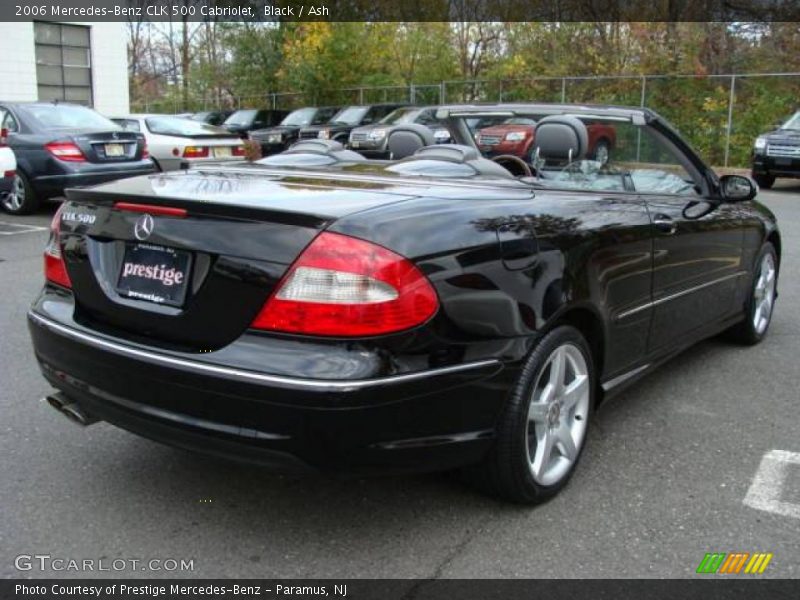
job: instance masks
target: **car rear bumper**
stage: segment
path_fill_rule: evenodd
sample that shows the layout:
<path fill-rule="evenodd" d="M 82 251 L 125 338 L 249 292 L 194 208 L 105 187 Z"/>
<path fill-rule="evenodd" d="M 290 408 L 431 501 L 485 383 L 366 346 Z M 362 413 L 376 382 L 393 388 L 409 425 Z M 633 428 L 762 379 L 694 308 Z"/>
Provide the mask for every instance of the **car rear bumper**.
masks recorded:
<path fill-rule="evenodd" d="M 479 461 L 492 442 L 495 422 L 502 403 L 508 372 L 498 360 L 483 360 L 420 371 L 353 380 L 322 380 L 271 374 L 198 360 L 196 355 L 147 348 L 88 330 L 80 325 L 53 318 L 44 312 L 29 312 L 29 326 L 37 359 L 44 375 L 53 386 L 81 404 L 91 414 L 127 430 L 164 443 L 285 470 L 316 470 L 354 473 L 428 471 L 448 469 Z M 260 351 L 250 343 L 250 352 Z"/>
<path fill-rule="evenodd" d="M 151 160 L 147 160 L 110 165 L 106 164 L 82 164 L 78 167 L 65 167 L 61 173 L 42 175 L 34 177 L 31 182 L 37 192 L 45 197 L 63 195 L 64 189 L 72 187 L 81 187 L 95 185 L 119 179 L 147 174 L 155 172 L 155 165 Z"/>

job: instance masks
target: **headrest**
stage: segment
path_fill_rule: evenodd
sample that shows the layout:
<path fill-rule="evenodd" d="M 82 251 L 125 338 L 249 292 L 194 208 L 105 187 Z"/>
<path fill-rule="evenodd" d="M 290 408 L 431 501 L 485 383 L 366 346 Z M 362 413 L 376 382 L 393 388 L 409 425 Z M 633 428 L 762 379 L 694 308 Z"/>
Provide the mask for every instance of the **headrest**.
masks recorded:
<path fill-rule="evenodd" d="M 435 138 L 432 131 L 427 127 L 421 124 L 410 123 L 394 126 L 390 131 L 387 143 L 390 154 L 395 159 L 401 159 L 412 155 L 424 146 L 435 144 Z"/>
<path fill-rule="evenodd" d="M 424 158 L 434 160 L 441 160 L 461 163 L 476 160 L 482 157 L 475 148 L 469 146 L 456 144 L 439 144 L 437 145 L 428 145 L 416 151 L 414 155 L 415 159 Z"/>
<path fill-rule="evenodd" d="M 588 149 L 588 132 L 585 124 L 575 116 L 561 115 L 552 115 L 541 119 L 536 126 L 534 142 L 540 158 L 544 159 L 565 160 L 575 161 L 584 158 Z"/>

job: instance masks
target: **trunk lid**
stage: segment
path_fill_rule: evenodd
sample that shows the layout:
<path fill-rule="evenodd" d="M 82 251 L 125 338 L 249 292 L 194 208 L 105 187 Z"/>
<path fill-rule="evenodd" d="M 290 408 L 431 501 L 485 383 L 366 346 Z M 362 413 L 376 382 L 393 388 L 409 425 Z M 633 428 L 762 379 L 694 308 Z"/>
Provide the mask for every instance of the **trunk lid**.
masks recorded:
<path fill-rule="evenodd" d="M 124 131 L 109 131 L 83 130 L 77 132 L 73 132 L 67 137 L 81 149 L 88 162 L 95 163 L 115 163 L 141 160 L 144 143 L 144 137 L 136 132 Z"/>
<path fill-rule="evenodd" d="M 412 196 L 383 190 L 318 182 L 285 180 L 277 176 L 224 172 L 210 173 L 190 172 L 127 179 L 89 189 L 69 190 L 61 216 L 61 243 L 75 298 L 75 317 L 90 327 L 161 347 L 198 351 L 214 350 L 237 339 L 248 327 L 289 266 L 318 233 L 342 216 L 402 201 Z"/>

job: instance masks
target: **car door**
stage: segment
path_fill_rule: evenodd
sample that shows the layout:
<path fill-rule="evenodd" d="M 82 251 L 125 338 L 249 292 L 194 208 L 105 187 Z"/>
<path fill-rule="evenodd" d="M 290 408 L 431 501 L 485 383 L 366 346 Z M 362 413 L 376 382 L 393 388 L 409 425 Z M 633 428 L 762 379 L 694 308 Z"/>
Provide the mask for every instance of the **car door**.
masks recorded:
<path fill-rule="evenodd" d="M 702 177 L 700 173 L 693 173 L 688 162 L 667 138 L 644 127 L 637 150 L 638 158 L 628 168 L 635 189 L 646 202 L 652 225 L 653 238 L 652 319 L 648 340 L 648 352 L 655 353 L 691 342 L 699 334 L 723 320 L 733 310 L 738 278 L 742 275 L 742 228 L 740 212 L 734 204 L 701 204 Z"/>

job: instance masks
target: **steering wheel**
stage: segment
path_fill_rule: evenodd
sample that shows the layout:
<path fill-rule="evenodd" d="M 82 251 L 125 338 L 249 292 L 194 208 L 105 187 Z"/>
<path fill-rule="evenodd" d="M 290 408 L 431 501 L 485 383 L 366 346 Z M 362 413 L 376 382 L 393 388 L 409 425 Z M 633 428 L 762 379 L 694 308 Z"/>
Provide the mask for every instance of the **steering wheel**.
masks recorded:
<path fill-rule="evenodd" d="M 492 158 L 491 160 L 503 167 L 516 177 L 533 177 L 533 173 L 529 165 L 522 159 L 514 155 L 504 154 Z"/>

